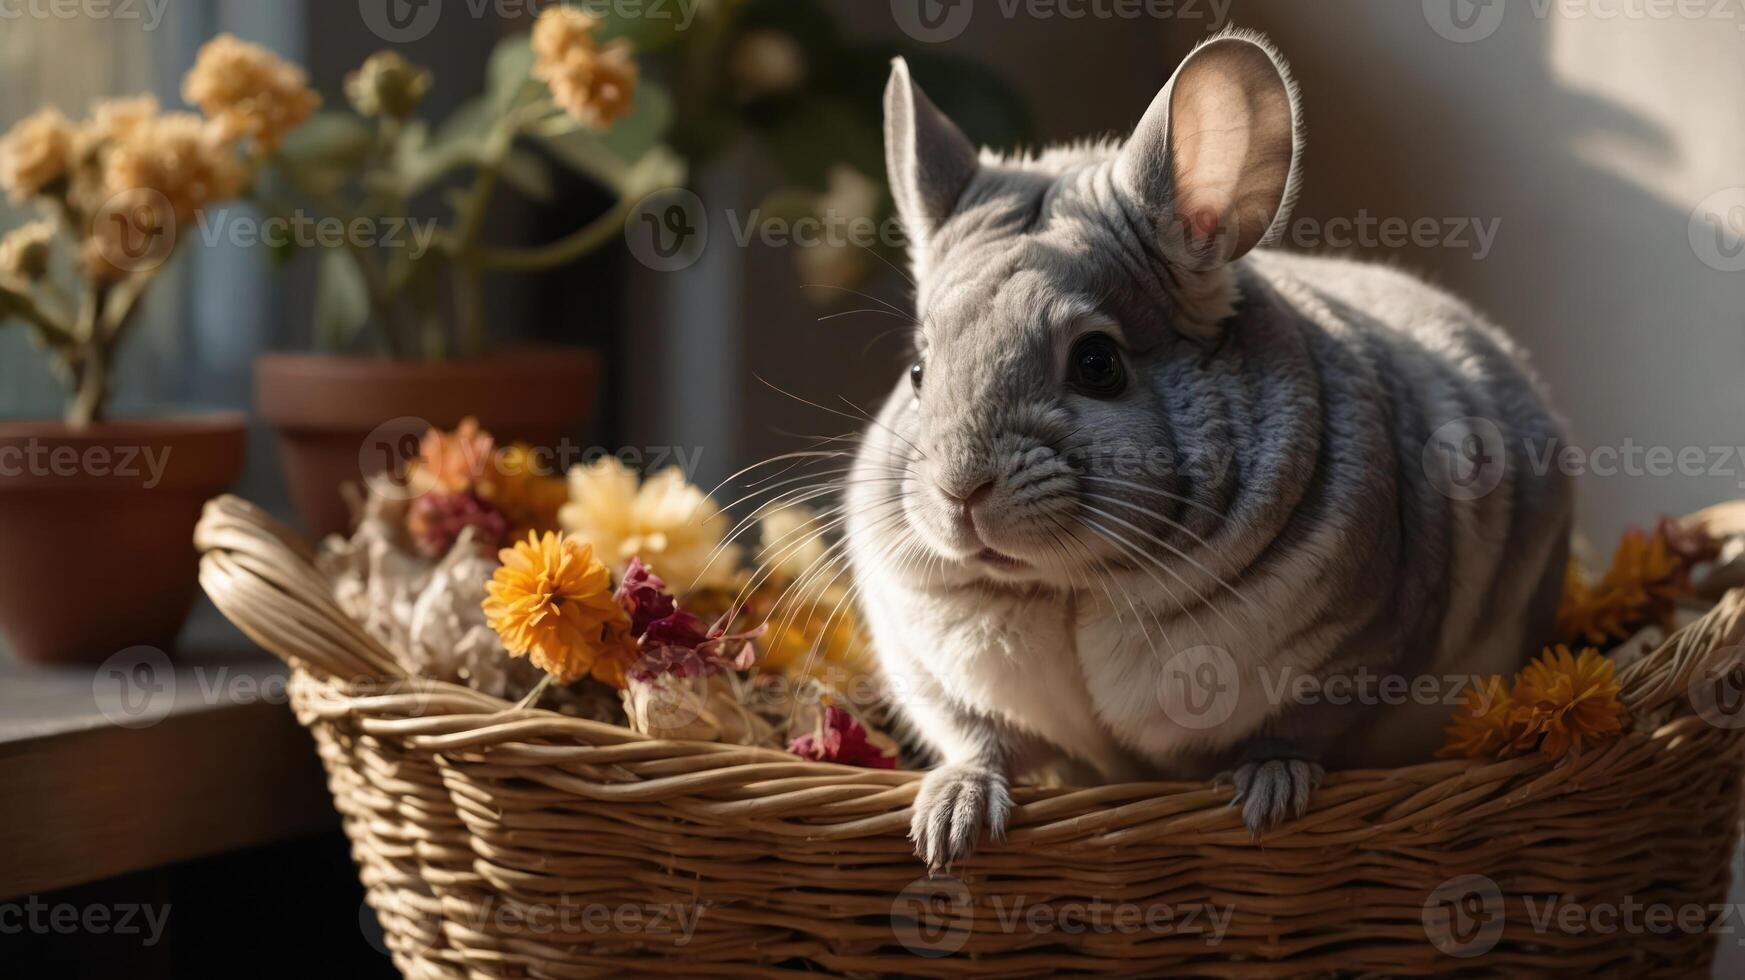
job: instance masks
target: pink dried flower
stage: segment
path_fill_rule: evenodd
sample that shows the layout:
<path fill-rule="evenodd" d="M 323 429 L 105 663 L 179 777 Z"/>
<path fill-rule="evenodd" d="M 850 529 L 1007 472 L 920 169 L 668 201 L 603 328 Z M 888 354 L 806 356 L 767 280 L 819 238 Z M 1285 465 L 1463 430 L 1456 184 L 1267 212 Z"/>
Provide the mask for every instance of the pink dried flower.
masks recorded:
<path fill-rule="evenodd" d="M 788 749 L 791 753 L 817 761 L 831 762 L 868 768 L 893 769 L 897 767 L 898 758 L 871 742 L 866 728 L 849 712 L 834 705 L 825 705 L 819 727 L 790 741 Z"/>
<path fill-rule="evenodd" d="M 475 527 L 477 542 L 482 548 L 497 549 L 506 542 L 510 529 L 507 518 L 495 505 L 469 489 L 451 492 L 432 492 L 419 496 L 412 502 L 407 518 L 407 526 L 420 550 L 433 557 L 446 555 L 466 527 Z"/>
<path fill-rule="evenodd" d="M 672 616 L 676 610 L 676 600 L 667 589 L 666 583 L 637 557 L 631 557 L 615 596 L 631 618 L 633 636 L 641 637 L 655 621 Z"/>

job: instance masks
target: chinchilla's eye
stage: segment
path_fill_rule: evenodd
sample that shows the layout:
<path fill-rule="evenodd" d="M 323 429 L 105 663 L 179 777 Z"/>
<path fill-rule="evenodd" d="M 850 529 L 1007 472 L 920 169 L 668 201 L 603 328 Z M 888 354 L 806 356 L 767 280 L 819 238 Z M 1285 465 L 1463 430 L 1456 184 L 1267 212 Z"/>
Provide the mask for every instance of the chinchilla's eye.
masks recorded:
<path fill-rule="evenodd" d="M 925 372 L 923 362 L 917 361 L 910 368 L 909 375 L 913 389 L 918 395 L 921 389 Z"/>
<path fill-rule="evenodd" d="M 1112 338 L 1103 333 L 1092 333 L 1081 338 L 1073 345 L 1068 362 L 1068 380 L 1075 388 L 1092 397 L 1107 399 L 1118 395 L 1124 390 L 1126 382 L 1125 368 L 1118 349 Z"/>

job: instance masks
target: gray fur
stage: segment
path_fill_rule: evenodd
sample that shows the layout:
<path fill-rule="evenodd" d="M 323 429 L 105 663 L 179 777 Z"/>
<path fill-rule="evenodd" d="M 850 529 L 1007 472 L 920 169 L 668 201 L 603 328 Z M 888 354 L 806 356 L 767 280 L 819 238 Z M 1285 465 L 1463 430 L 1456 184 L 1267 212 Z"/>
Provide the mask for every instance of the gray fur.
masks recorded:
<path fill-rule="evenodd" d="M 1530 471 L 1525 453 L 1559 431 L 1521 355 L 1501 333 L 1460 302 L 1404 274 L 1373 266 L 1259 250 L 1230 263 L 1174 252 L 1157 194 L 1121 178 L 1122 147 L 1096 143 L 1013 160 L 984 155 L 943 218 L 914 218 L 918 174 L 949 172 L 921 165 L 939 131 L 892 150 L 906 220 L 925 222 L 915 263 L 924 383 L 918 396 L 901 380 L 866 435 L 849 488 L 848 545 L 868 625 L 902 709 L 944 760 L 919 790 L 912 828 L 919 854 L 934 868 L 966 855 L 983 825 L 1004 826 L 1007 776 L 1062 758 L 1106 780 L 1154 776 L 1204 778 L 1233 769 L 1247 823 L 1257 831 L 1301 811 L 1326 765 L 1395 765 L 1428 754 L 1447 709 L 1282 703 L 1269 679 L 1294 672 L 1321 681 L 1344 673 L 1467 675 L 1514 670 L 1548 633 L 1561 585 L 1572 502 L 1565 478 Z M 1421 461 L 1432 432 L 1458 418 L 1486 418 L 1503 434 L 1504 477 L 1492 492 L 1468 501 L 1443 492 Z M 1131 382 L 1119 398 L 1098 401 L 1063 384 L 1064 363 L 1074 338 L 1091 329 L 1117 337 Z M 1177 682 L 1205 665 L 1235 677 L 1229 718 L 1204 728 L 1184 723 Z M 1028 562 L 1021 570 L 993 567 L 975 557 L 984 545 Z M 960 496 L 993 481 L 966 525 Z M 1301 133 L 1292 96 L 1292 147 Z"/>

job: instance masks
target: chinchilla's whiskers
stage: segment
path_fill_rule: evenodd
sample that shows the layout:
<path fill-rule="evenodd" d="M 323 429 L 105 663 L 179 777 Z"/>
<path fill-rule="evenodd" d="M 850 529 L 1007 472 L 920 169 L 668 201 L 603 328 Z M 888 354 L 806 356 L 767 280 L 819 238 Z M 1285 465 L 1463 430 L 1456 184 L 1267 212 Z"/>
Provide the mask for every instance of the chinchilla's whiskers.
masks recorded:
<path fill-rule="evenodd" d="M 850 315 L 863 314 L 869 313 L 892 317 L 913 324 L 913 317 L 904 314 L 881 308 L 861 308 L 861 309 L 841 311 L 824 315 L 816 318 L 816 322 L 822 322 Z"/>
<path fill-rule="evenodd" d="M 799 504 L 837 492 L 835 486 L 802 486 L 784 492 L 761 504 L 732 527 L 711 551 L 703 567 L 704 572 L 727 552 L 769 508 Z M 690 587 L 695 588 L 697 581 L 701 581 L 702 571 Z"/>
<path fill-rule="evenodd" d="M 746 599 L 773 576 L 780 562 L 848 519 L 845 505 L 841 514 L 828 522 L 805 539 L 788 546 L 774 561 L 761 564 L 751 577 L 741 588 L 732 605 L 732 609 L 737 611 Z M 786 587 L 770 607 L 770 615 L 785 601 L 788 594 L 803 582 L 812 569 L 840 548 L 845 547 L 847 540 L 845 536 L 829 546 L 810 567 Z M 823 518 L 819 516 L 783 538 L 796 535 L 819 523 Z M 900 498 L 900 494 L 896 494 L 875 503 L 875 505 Z"/>
<path fill-rule="evenodd" d="M 1198 631 L 1209 640 L 1210 636 L 1199 622 L 1191 607 L 1178 599 L 1174 590 L 1169 584 L 1157 576 L 1145 562 L 1148 558 L 1143 551 L 1116 533 L 1089 519 L 1081 516 L 1080 522 L 1098 534 L 1125 554 L 1138 561 L 1137 570 L 1144 572 L 1165 591 L 1171 604 L 1185 613 Z M 1158 567 L 1169 573 L 1192 591 L 1191 587 L 1177 572 L 1158 562 Z M 1143 618 L 1135 608 L 1135 614 L 1141 621 L 1143 628 Z M 1213 609 L 1221 615 L 1221 610 Z"/>
<path fill-rule="evenodd" d="M 1234 598 L 1245 604 L 1252 605 L 1250 601 L 1215 572 L 1180 549 L 1133 523 L 1081 500 L 1080 506 L 1120 525 L 1138 535 L 1144 540 L 1163 548 L 1204 575 Z M 1218 609 L 1189 584 L 1190 590 L 1202 604 Z M 1086 494 L 1085 499 L 1121 503 L 1096 494 Z M 1148 560 L 1167 570 L 1174 571 L 1153 555 L 1147 555 Z M 1186 580 L 1177 573 L 1176 577 L 1186 585 Z"/>
<path fill-rule="evenodd" d="M 911 314 L 886 300 L 861 291 L 846 287 L 830 284 L 817 284 L 807 283 L 801 285 L 800 289 L 815 288 L 834 289 L 854 295 L 875 303 L 907 319 L 912 319 Z"/>
<path fill-rule="evenodd" d="M 759 375 L 754 375 L 760 383 L 783 395 L 810 407 L 860 423 L 864 421 L 869 421 L 883 429 L 925 458 L 925 454 L 920 449 L 894 429 L 863 411 L 859 416 L 841 411 L 809 400 L 781 388 Z M 851 407 L 857 407 L 850 402 Z"/>
<path fill-rule="evenodd" d="M 918 290 L 918 285 L 912 277 L 899 266 L 871 247 L 862 242 L 852 242 L 855 247 L 860 248 L 869 255 L 877 259 L 893 271 L 907 283 L 911 290 Z"/>

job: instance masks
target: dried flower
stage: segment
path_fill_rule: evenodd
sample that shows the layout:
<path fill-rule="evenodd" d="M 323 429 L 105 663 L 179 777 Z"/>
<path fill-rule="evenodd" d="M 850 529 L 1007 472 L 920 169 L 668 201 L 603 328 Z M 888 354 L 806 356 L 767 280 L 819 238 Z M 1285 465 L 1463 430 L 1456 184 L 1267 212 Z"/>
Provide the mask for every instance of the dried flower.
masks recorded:
<path fill-rule="evenodd" d="M 583 10 L 553 5 L 540 14 L 531 35 L 535 59 L 532 75 L 550 86 L 554 101 L 574 119 L 601 130 L 631 111 L 639 74 L 630 44 L 621 37 L 600 47 L 593 34 L 600 20 Z"/>
<path fill-rule="evenodd" d="M 48 271 L 55 226 L 51 221 L 39 220 L 19 227 L 0 239 L 0 278 L 20 283 L 33 283 L 41 279 Z"/>
<path fill-rule="evenodd" d="M 418 496 L 412 501 L 408 512 L 407 527 L 419 549 L 428 556 L 439 557 L 447 554 L 465 528 L 473 527 L 479 545 L 495 550 L 510 539 L 511 524 L 505 515 L 490 501 L 470 490 L 435 491 Z"/>
<path fill-rule="evenodd" d="M 177 221 L 186 222 L 207 207 L 234 198 L 242 188 L 245 176 L 222 132 L 192 113 L 170 113 L 134 120 L 125 125 L 106 158 L 104 187 L 111 196 L 131 191 L 150 191 L 163 196 Z"/>
<path fill-rule="evenodd" d="M 13 202 L 20 202 L 48 191 L 68 174 L 73 162 L 76 132 L 71 122 L 57 109 L 44 108 L 15 124 L 0 142 L 0 184 Z"/>
<path fill-rule="evenodd" d="M 562 478 L 542 473 L 535 451 L 525 443 L 515 443 L 496 452 L 490 464 L 477 482 L 478 492 L 497 506 L 508 519 L 515 538 L 524 537 L 529 531 L 542 532 L 559 529 L 559 513 L 569 496 L 568 486 Z"/>
<path fill-rule="evenodd" d="M 730 524 L 717 505 L 673 467 L 643 480 L 610 455 L 589 465 L 572 468 L 569 474 L 570 502 L 561 509 L 560 519 L 565 530 L 593 544 L 600 557 L 615 569 L 624 569 L 633 556 L 640 556 L 659 568 L 667 580 L 683 591 L 728 582 L 738 562 L 738 548 L 721 544 Z"/>
<path fill-rule="evenodd" d="M 148 95 L 133 97 L 101 100 L 93 105 L 91 118 L 80 130 L 80 137 L 88 147 L 125 138 L 143 123 L 147 122 L 159 114 L 159 103 L 155 97 Z"/>
<path fill-rule="evenodd" d="M 790 740 L 788 750 L 792 753 L 812 760 L 879 769 L 895 769 L 898 761 L 898 751 L 884 739 L 874 740 L 865 726 L 849 712 L 833 704 L 825 704 L 813 729 Z"/>
<path fill-rule="evenodd" d="M 815 512 L 805 506 L 794 504 L 773 509 L 759 520 L 761 547 L 757 557 L 759 566 L 768 571 L 773 579 L 790 582 L 799 579 L 826 557 L 827 545 Z"/>
<path fill-rule="evenodd" d="M 621 638 L 628 626 L 628 618 L 612 594 L 609 570 L 596 559 L 591 545 L 571 537 L 548 533 L 542 536 L 533 535 L 498 554 L 503 563 L 493 576 L 482 607 L 492 629 L 498 633 L 511 655 L 526 657 L 561 683 L 589 675 L 620 687 L 624 684 Z"/>
<path fill-rule="evenodd" d="M 231 34 L 221 34 L 201 47 L 194 66 L 183 79 L 182 98 L 195 105 L 219 125 L 228 138 L 249 140 L 258 149 L 269 152 L 277 148 L 287 134 L 306 120 L 321 102 L 319 96 L 309 87 L 304 71 L 260 46 L 239 40 Z"/>
<path fill-rule="evenodd" d="M 1527 722 L 1530 733 L 1543 736 L 1539 748 L 1544 757 L 1552 761 L 1622 731 L 1623 710 L 1613 662 L 1591 647 L 1574 656 L 1566 646 L 1558 645 L 1524 668 L 1516 682 L 1513 701 L 1529 715 Z"/>
<path fill-rule="evenodd" d="M 1599 581 L 1590 583 L 1578 565 L 1572 562 L 1566 576 L 1564 593 L 1557 617 L 1557 637 L 1564 643 L 1612 644 L 1626 639 L 1650 624 L 1670 629 L 1677 599 L 1689 591 L 1692 569 L 1699 563 L 1713 559 L 1718 553 L 1717 542 L 1699 529 L 1687 528 L 1672 518 L 1663 518 L 1650 532 L 1630 528 L 1621 538 L 1609 568 Z"/>
<path fill-rule="evenodd" d="M 1527 715 L 1516 703 L 1509 687 L 1500 676 L 1494 675 L 1479 685 L 1468 687 L 1463 694 L 1462 704 L 1447 727 L 1444 746 L 1436 753 L 1438 758 L 1500 758 L 1532 748 L 1528 734 Z"/>
<path fill-rule="evenodd" d="M 676 600 L 667 590 L 666 583 L 652 572 L 638 557 L 632 557 L 615 595 L 631 620 L 631 634 L 641 637 L 652 623 L 670 616 L 677 610 Z"/>
<path fill-rule="evenodd" d="M 412 115 L 434 80 L 429 71 L 408 61 L 395 50 L 385 50 L 370 56 L 359 69 L 347 75 L 344 84 L 346 94 L 353 107 L 363 116 L 381 115 L 402 120 Z"/>
<path fill-rule="evenodd" d="M 432 426 L 420 439 L 419 453 L 409 466 L 408 483 L 422 493 L 438 491 L 458 491 L 468 489 L 484 474 L 492 457 L 494 441 L 490 434 L 482 430 L 474 417 L 466 417 L 451 433 Z"/>

